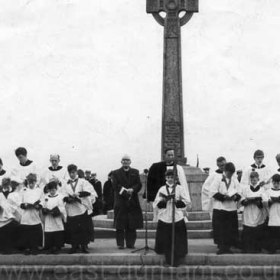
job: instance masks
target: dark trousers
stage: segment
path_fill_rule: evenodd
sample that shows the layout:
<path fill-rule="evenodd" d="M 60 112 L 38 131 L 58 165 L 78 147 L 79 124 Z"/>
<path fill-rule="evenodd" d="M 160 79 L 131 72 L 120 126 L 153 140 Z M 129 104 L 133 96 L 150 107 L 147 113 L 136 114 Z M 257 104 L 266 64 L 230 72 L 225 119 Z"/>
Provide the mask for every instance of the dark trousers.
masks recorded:
<path fill-rule="evenodd" d="M 279 249 L 280 249 L 280 226 L 268 226 L 267 235 L 268 237 L 266 238 L 267 242 L 267 249 L 272 252 L 274 252 Z"/>
<path fill-rule="evenodd" d="M 135 245 L 136 239 L 136 229 L 131 229 L 128 228 L 124 229 L 116 229 L 116 238 L 117 246 L 124 246 L 124 239 L 127 247 L 132 247 Z"/>
<path fill-rule="evenodd" d="M 214 243 L 218 245 L 218 248 L 223 250 L 227 250 L 232 246 L 237 246 L 238 244 L 239 239 L 238 224 L 238 220 L 237 211 L 229 211 L 213 209 L 213 215 L 212 219 L 213 229 L 213 233 Z"/>
<path fill-rule="evenodd" d="M 252 253 L 261 251 L 262 248 L 264 244 L 263 243 L 265 230 L 265 226 L 264 224 L 256 227 L 251 227 L 243 225 L 242 238 L 242 243 L 243 251 L 245 252 Z"/>
<path fill-rule="evenodd" d="M 172 246 L 172 223 L 166 223 L 160 220 L 158 222 L 156 235 L 155 248 L 155 252 L 158 254 L 165 254 L 166 262 L 171 265 L 172 252 L 171 254 Z M 188 251 L 187 228 L 184 219 L 175 223 L 175 227 L 174 248 L 174 264 L 175 266 L 179 264 L 180 258 L 184 258 Z"/>

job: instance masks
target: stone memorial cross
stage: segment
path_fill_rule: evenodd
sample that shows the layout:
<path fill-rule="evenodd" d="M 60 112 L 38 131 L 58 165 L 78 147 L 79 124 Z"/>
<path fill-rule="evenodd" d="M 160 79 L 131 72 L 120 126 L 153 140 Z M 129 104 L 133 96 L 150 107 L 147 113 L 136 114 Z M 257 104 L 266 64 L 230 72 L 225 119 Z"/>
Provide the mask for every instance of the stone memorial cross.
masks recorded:
<path fill-rule="evenodd" d="M 183 107 L 182 98 L 182 80 L 181 57 L 181 26 L 185 25 L 191 18 L 194 12 L 198 12 L 198 0 L 147 0 L 147 13 L 151 13 L 157 22 L 164 27 L 164 58 L 163 81 L 163 92 L 162 115 L 162 135 L 161 154 L 163 160 L 165 148 L 175 148 L 177 160 L 181 163 L 185 163 L 184 138 Z M 166 16 L 162 17 L 160 12 L 165 12 Z M 180 12 L 186 12 L 181 18 L 180 16 Z"/>

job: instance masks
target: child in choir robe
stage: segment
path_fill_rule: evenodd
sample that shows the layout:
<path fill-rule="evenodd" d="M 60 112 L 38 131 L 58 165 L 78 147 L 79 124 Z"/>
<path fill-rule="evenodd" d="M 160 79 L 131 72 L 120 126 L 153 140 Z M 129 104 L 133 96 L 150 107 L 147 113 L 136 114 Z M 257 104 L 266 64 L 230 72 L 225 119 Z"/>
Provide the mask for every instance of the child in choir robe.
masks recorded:
<path fill-rule="evenodd" d="M 11 191 L 11 183 L 10 178 L 3 178 L 2 183 L 0 195 L 0 253 L 5 254 L 12 253 L 12 250 L 15 248 L 16 234 L 19 225 L 17 217 L 17 207 L 11 204 L 10 203 L 8 197 Z"/>
<path fill-rule="evenodd" d="M 166 262 L 169 266 L 171 264 L 172 252 L 172 225 L 173 219 L 172 215 L 173 209 L 172 201 L 175 197 L 174 203 L 175 203 L 174 209 L 175 213 L 174 220 L 175 233 L 174 242 L 174 266 L 180 265 L 180 259 L 185 257 L 188 252 L 187 234 L 187 230 L 184 217 L 184 212 L 187 206 L 189 207 L 191 204 L 189 197 L 186 193 L 185 189 L 180 185 L 176 185 L 175 180 L 175 175 L 173 170 L 167 170 L 165 174 L 166 181 L 166 185 L 162 186 L 159 190 L 153 203 L 153 207 L 158 207 L 158 222 L 156 235 L 155 248 L 155 252 L 158 254 L 164 254 L 165 256 Z"/>
<path fill-rule="evenodd" d="M 15 150 L 15 154 L 19 162 L 19 165 L 11 171 L 11 176 L 17 177 L 18 178 L 23 181 L 25 180 L 28 174 L 36 174 L 37 178 L 37 182 L 39 182 L 40 181 L 38 177 L 38 171 L 36 166 L 33 161 L 28 159 L 27 155 L 27 151 L 24 147 L 20 147 Z"/>
<path fill-rule="evenodd" d="M 42 207 L 42 212 L 45 218 L 44 219 L 45 244 L 45 249 L 54 254 L 58 253 L 60 249 L 64 246 L 64 220 L 66 217 L 66 213 L 62 195 L 58 193 L 57 188 L 58 190 L 58 185 L 57 181 L 52 181 L 47 184 L 46 188 L 48 192 L 42 204 L 43 208 Z"/>
<path fill-rule="evenodd" d="M 272 188 L 268 190 L 268 202 L 269 210 L 268 231 L 267 246 L 268 252 L 272 254 L 276 252 L 277 249 L 280 249 L 280 175 L 276 174 L 272 176 L 272 183 L 273 187 Z"/>
<path fill-rule="evenodd" d="M 210 187 L 215 180 L 215 179 L 220 178 L 222 178 L 225 164 L 226 164 L 226 160 L 225 157 L 221 156 L 217 158 L 216 162 L 218 169 L 213 173 L 208 176 L 203 185 L 202 188 L 201 196 L 202 208 L 203 211 L 207 211 L 212 212 L 213 204 L 213 199 L 210 194 Z"/>
<path fill-rule="evenodd" d="M 224 172 L 222 178 L 218 178 L 211 184 L 210 191 L 213 198 L 213 231 L 214 243 L 217 244 L 218 248 L 217 254 L 222 254 L 233 253 L 229 248 L 233 246 L 237 247 L 239 243 L 237 207 L 237 203 L 241 197 L 240 192 L 241 192 L 240 188 L 239 183 L 235 177 L 233 177 L 235 171 L 235 167 L 233 163 L 229 162 L 224 165 Z"/>
<path fill-rule="evenodd" d="M 269 187 L 269 182 L 272 175 L 271 171 L 264 163 L 263 165 L 264 156 L 264 152 L 261 150 L 256 150 L 253 157 L 255 162 L 248 168 L 243 171 L 240 183 L 246 186 L 250 185 L 250 175 L 252 171 L 254 171 L 258 172 L 259 176 L 259 185 L 261 186 L 265 186 L 266 189 L 270 188 Z"/>
<path fill-rule="evenodd" d="M 78 170 L 76 165 L 72 164 L 68 166 L 68 171 L 70 178 L 67 182 L 63 187 L 63 192 L 64 200 L 66 203 L 65 207 L 67 215 L 66 232 L 66 241 L 72 245 L 72 247 L 69 253 L 71 254 L 76 253 L 80 246 L 82 253 L 88 253 L 87 246 L 93 239 L 93 224 L 91 216 L 92 210 L 92 204 L 95 202 L 97 195 L 92 185 L 84 179 L 78 177 L 77 169 Z"/>
<path fill-rule="evenodd" d="M 26 177 L 27 186 L 22 190 L 21 195 L 21 202 L 20 206 L 22 210 L 21 225 L 21 238 L 20 242 L 21 246 L 25 249 L 25 254 L 38 254 L 38 247 L 42 246 L 43 240 L 43 235 L 42 222 L 40 216 L 40 211 L 42 207 L 43 193 L 41 188 L 36 184 L 37 180 L 37 175 L 31 173 Z"/>
<path fill-rule="evenodd" d="M 253 170 L 250 175 L 251 184 L 247 186 L 242 185 L 242 196 L 241 203 L 244 207 L 243 216 L 242 246 L 244 253 L 256 253 L 260 252 L 264 244 L 263 243 L 265 227 L 265 223 L 267 218 L 267 211 L 263 204 L 264 201 L 267 201 L 267 197 L 265 189 L 259 185 L 259 174 Z"/>

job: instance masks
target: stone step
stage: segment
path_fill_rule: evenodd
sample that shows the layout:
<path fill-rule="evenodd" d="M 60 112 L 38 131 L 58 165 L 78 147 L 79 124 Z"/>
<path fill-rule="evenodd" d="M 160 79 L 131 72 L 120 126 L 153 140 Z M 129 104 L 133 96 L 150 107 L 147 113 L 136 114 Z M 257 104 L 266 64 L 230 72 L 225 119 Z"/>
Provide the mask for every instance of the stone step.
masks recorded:
<path fill-rule="evenodd" d="M 21 254 L 4 255 L 0 255 L 0 262 L 1 266 L 6 266 L 10 265 L 17 266 L 23 265 L 28 266 L 36 265 L 41 266 L 45 265 L 48 266 L 53 266 L 57 265 L 61 266 L 86 265 L 101 265 L 105 266 L 114 265 L 141 265 L 142 263 L 145 265 L 161 265 L 164 258 L 162 255 L 158 255 L 154 253 L 149 253 L 145 255 L 138 253 L 123 252 L 125 253 L 101 253 L 79 254 L 72 254 L 63 253 L 56 255 L 50 255 L 42 254 L 25 256 Z M 223 255 L 196 253 L 192 253 L 187 255 L 184 261 L 184 265 L 218 266 L 253 266 L 280 266 L 280 261 L 279 254 L 269 255 L 271 254 L 227 254 Z"/>
<path fill-rule="evenodd" d="M 190 221 L 186 222 L 186 223 L 188 230 L 198 230 L 202 229 L 203 230 L 212 229 L 212 222 L 211 220 L 207 220 L 205 221 Z M 98 218 L 100 219 L 94 219 L 94 225 L 95 227 L 108 228 L 113 228 L 114 226 L 114 221 L 111 219 L 102 219 Z M 157 222 L 149 221 L 147 222 L 148 228 L 149 230 L 156 229 L 157 227 Z"/>
<path fill-rule="evenodd" d="M 212 231 L 211 229 L 208 229 L 204 230 L 188 230 L 188 238 L 193 239 L 207 239 L 212 238 Z M 115 238 L 115 229 L 113 228 L 107 228 L 95 227 L 95 237 L 98 238 Z M 145 231 L 144 229 L 141 229 L 137 230 L 137 238 L 141 238 L 139 239 L 145 238 Z M 156 229 L 150 229 L 152 230 L 148 230 L 148 238 L 153 238 L 153 240 L 156 236 Z"/>
<path fill-rule="evenodd" d="M 188 230 L 211 230 L 212 228 L 212 221 L 210 220 L 195 220 L 191 221 L 187 221 L 186 224 Z M 113 219 L 109 219 L 104 215 L 94 216 L 94 226 L 100 228 L 112 228 L 114 227 L 114 223 Z M 147 222 L 148 228 L 148 230 L 155 230 L 157 227 L 157 222 L 149 221 Z M 239 219 L 239 226 L 242 227 L 242 221 L 240 216 Z"/>
<path fill-rule="evenodd" d="M 21 265 L 17 266 L 12 265 L 6 266 L 0 266 L 0 275 L 1 279 L 18 279 L 23 280 L 38 279 L 42 280 L 57 279 L 104 279 L 109 280 L 128 279 L 159 279 L 163 280 L 176 279 L 193 279 L 197 280 L 214 279 L 244 279 L 248 280 L 267 279 L 279 279 L 280 273 L 280 266 L 265 266 L 261 265 L 257 266 L 248 266 L 244 265 L 236 266 L 229 265 L 225 266 L 194 265 L 186 265 L 175 268 L 158 265 L 144 266 L 140 264 L 127 266 L 123 264 L 118 265 L 99 266 L 93 265 L 71 265 L 63 266 L 59 265 L 47 266 L 49 265 L 38 266 L 34 265 L 26 266 Z"/>
<path fill-rule="evenodd" d="M 188 220 L 191 221 L 196 221 L 200 220 L 201 221 L 210 220 L 210 216 L 209 212 L 199 211 L 195 212 L 188 212 Z M 108 219 L 114 219 L 114 212 L 111 210 L 112 211 L 108 211 L 107 214 Z M 152 221 L 153 219 L 153 213 L 151 212 L 147 212 L 147 216 L 149 221 Z M 145 217 L 145 212 L 143 212 L 143 216 Z"/>

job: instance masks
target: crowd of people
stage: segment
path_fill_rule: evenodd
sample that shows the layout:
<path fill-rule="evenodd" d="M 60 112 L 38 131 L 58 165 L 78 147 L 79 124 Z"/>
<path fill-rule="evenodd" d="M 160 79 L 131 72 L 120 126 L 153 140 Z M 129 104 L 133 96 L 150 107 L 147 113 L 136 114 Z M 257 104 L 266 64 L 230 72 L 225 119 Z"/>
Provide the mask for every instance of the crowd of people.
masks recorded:
<path fill-rule="evenodd" d="M 103 190 L 107 194 L 103 195 L 101 182 L 88 169 L 84 172 L 74 164 L 69 164 L 66 169 L 60 165 L 60 156 L 56 154 L 50 155 L 50 161 L 51 165 L 45 171 L 41 172 L 37 168 L 34 162 L 28 158 L 27 151 L 24 147 L 20 147 L 15 150 L 15 154 L 19 162 L 18 166 L 9 171 L 5 170 L 2 160 L 0 160 L 0 253 L 10 253 L 16 250 L 22 251 L 26 254 L 36 254 L 44 249 L 45 252 L 58 253 L 65 244 L 72 244 L 70 253 L 75 253 L 80 250 L 83 253 L 88 253 L 88 243 L 94 240 L 94 230 L 92 217 L 113 209 L 114 197 L 110 174 Z"/>
<path fill-rule="evenodd" d="M 73 163 L 64 168 L 60 164 L 60 156 L 55 154 L 50 156 L 51 166 L 40 175 L 35 165 L 27 156 L 27 150 L 21 146 L 14 152 L 20 164 L 10 172 L 5 171 L 0 158 L 0 177 L 1 181 L 0 204 L 0 252 L 9 254 L 14 249 L 22 251 L 26 254 L 36 254 L 43 249 L 51 253 L 58 253 L 65 244 L 72 244 L 69 253 L 88 253 L 88 244 L 94 240 L 94 227 L 92 217 L 114 209 L 114 226 L 116 230 L 116 243 L 119 249 L 134 248 L 137 236 L 136 230 L 143 227 L 143 215 L 139 200 L 140 191 L 142 187 L 139 171 L 131 167 L 131 158 L 125 154 L 121 160 L 121 167 L 109 173 L 108 180 L 102 188 L 101 182 L 88 170 L 82 171 Z M 275 253 L 280 246 L 280 169 L 272 171 L 264 163 L 264 152 L 258 149 L 254 154 L 254 163 L 237 175 L 233 162 L 227 162 L 223 156 L 217 159 L 218 169 L 208 176 L 202 188 L 202 209 L 212 213 L 213 237 L 218 249 L 217 254 L 232 254 L 231 247 L 238 247 L 245 253 L 256 253 L 266 249 L 269 253 Z M 146 182 L 143 197 L 154 207 L 153 219 L 157 224 L 155 248 L 156 253 L 165 255 L 166 264 L 178 265 L 188 252 L 187 231 L 186 225 L 187 213 L 191 208 L 191 199 L 188 185 L 183 167 L 176 163 L 175 149 L 166 149 L 164 161 L 152 164 L 149 170 L 145 170 Z M 243 229 L 239 237 L 238 211 L 242 217 Z M 276 159 L 280 167 L 280 155 L 276 155 Z"/>
<path fill-rule="evenodd" d="M 212 212 L 213 237 L 218 249 L 216 254 L 229 254 L 233 253 L 231 249 L 235 247 L 240 249 L 244 253 L 254 253 L 267 252 L 273 254 L 280 248 L 280 169 L 273 171 L 264 164 L 264 152 L 258 149 L 254 154 L 254 163 L 244 170 L 241 177 L 236 176 L 234 164 L 226 161 L 225 157 L 219 157 L 217 160 L 218 169 L 208 177 L 203 186 L 202 191 L 202 210 Z M 242 215 L 242 230 L 239 235 L 239 222 L 238 215 Z M 278 154 L 275 159 L 280 167 L 280 154 Z"/>

